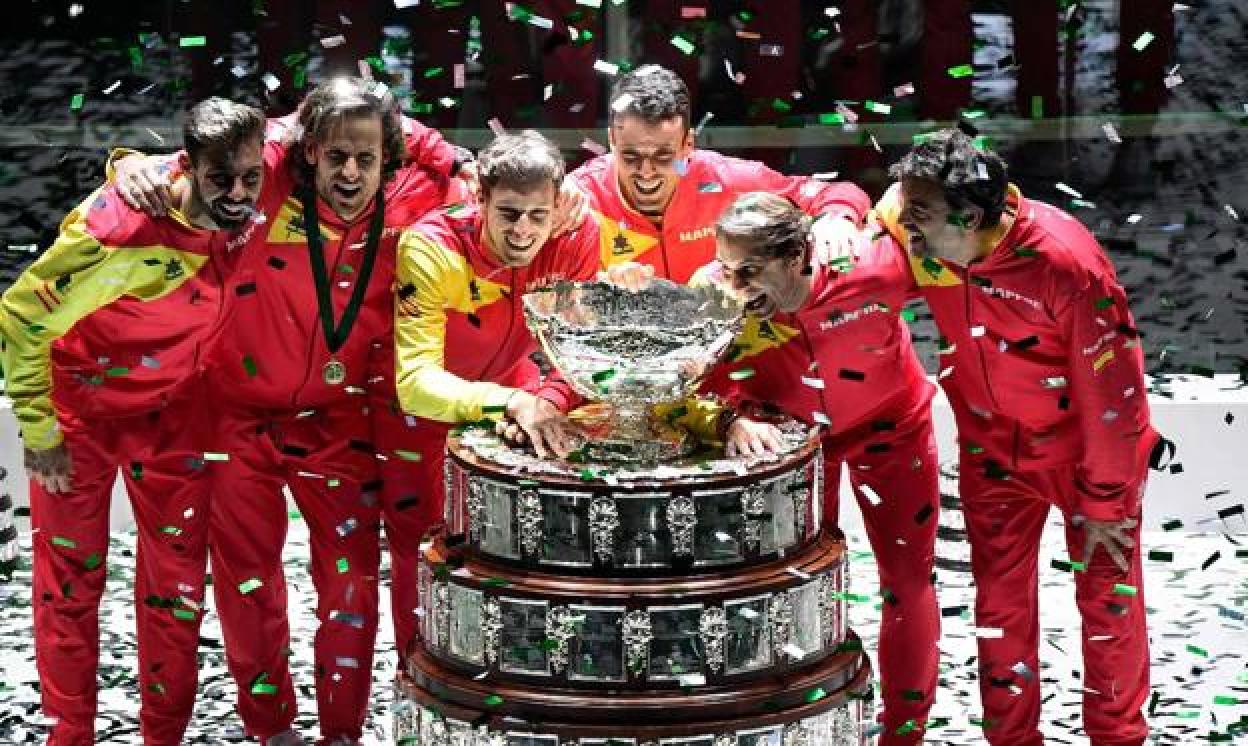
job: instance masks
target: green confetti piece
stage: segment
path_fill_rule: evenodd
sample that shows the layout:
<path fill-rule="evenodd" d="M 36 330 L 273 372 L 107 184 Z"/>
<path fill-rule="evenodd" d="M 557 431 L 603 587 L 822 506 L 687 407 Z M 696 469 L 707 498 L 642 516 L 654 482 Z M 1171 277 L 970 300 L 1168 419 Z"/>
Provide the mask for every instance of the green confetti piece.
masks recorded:
<path fill-rule="evenodd" d="M 72 96 L 70 106 L 71 111 L 80 111 L 83 107 L 85 99 L 85 94 L 77 93 Z"/>
<path fill-rule="evenodd" d="M 239 584 L 238 587 L 239 592 L 244 595 L 248 594 L 260 587 L 263 586 L 263 582 L 258 578 L 253 577 Z"/>
<path fill-rule="evenodd" d="M 1044 96 L 1036 95 L 1031 96 L 1031 118 L 1036 119 L 1040 119 L 1044 117 Z"/>
<path fill-rule="evenodd" d="M 422 453 L 400 449 L 397 449 L 393 452 L 402 460 L 410 462 L 418 462 L 422 460 Z"/>
<path fill-rule="evenodd" d="M 166 687 L 162 683 L 154 682 L 147 685 L 147 690 L 153 693 L 160 694 L 164 694 L 166 691 Z"/>
<path fill-rule="evenodd" d="M 1153 33 L 1149 31 L 1145 31 L 1131 44 L 1136 51 L 1142 51 L 1152 42 L 1155 37 Z"/>
<path fill-rule="evenodd" d="M 950 77 L 958 79 L 973 75 L 973 67 L 969 63 L 948 68 L 947 72 Z"/>
<path fill-rule="evenodd" d="M 694 54 L 696 50 L 696 45 L 684 37 L 678 35 L 671 38 L 671 44 L 687 56 Z"/>
<path fill-rule="evenodd" d="M 1204 657 L 1209 657 L 1209 653 L 1204 649 L 1195 645 L 1187 644 L 1184 648 L 1190 653 Z"/>
<path fill-rule="evenodd" d="M 117 377 L 125 375 L 131 370 L 127 367 L 119 367 L 110 368 L 104 371 L 105 375 L 111 377 Z"/>
<path fill-rule="evenodd" d="M 439 67 L 433 67 L 426 69 L 423 73 L 423 77 L 426 79 L 437 77 L 444 74 L 446 68 L 438 66 Z"/>
<path fill-rule="evenodd" d="M 171 526 L 165 526 L 160 528 L 160 532 L 167 535 L 179 536 L 183 534 L 183 530 L 179 527 L 170 525 Z"/>
<path fill-rule="evenodd" d="M 1237 705 L 1241 703 L 1237 697 L 1228 695 L 1215 695 L 1213 702 L 1216 705 Z"/>
<path fill-rule="evenodd" d="M 72 539 L 60 536 L 53 536 L 51 541 L 54 546 L 59 546 L 67 548 L 76 548 L 76 542 Z"/>
<path fill-rule="evenodd" d="M 866 100 L 864 104 L 865 109 L 874 113 L 885 115 L 891 113 L 891 105 L 886 104 L 870 100 Z"/>
<path fill-rule="evenodd" d="M 509 586 L 510 582 L 508 579 L 500 577 L 489 577 L 481 580 L 481 585 L 485 587 L 498 588 Z"/>
<path fill-rule="evenodd" d="M 586 468 L 581 470 L 579 474 L 579 478 L 583 481 L 591 481 L 597 478 L 596 474 L 593 469 Z"/>
<path fill-rule="evenodd" d="M 336 478 L 331 478 L 327 480 L 327 486 L 331 488 L 336 488 L 341 486 L 341 480 Z"/>
<path fill-rule="evenodd" d="M 772 102 L 772 106 L 773 110 L 783 113 L 789 113 L 792 109 L 792 105 L 783 99 L 775 98 Z"/>
<path fill-rule="evenodd" d="M 485 697 L 483 701 L 486 706 L 492 707 L 496 707 L 503 704 L 504 700 L 502 697 L 496 694 L 490 694 Z"/>
<path fill-rule="evenodd" d="M 292 510 L 287 512 L 288 520 L 297 521 L 302 519 L 301 513 L 297 510 Z"/>
<path fill-rule="evenodd" d="M 745 380 L 755 376 L 755 370 L 752 368 L 745 368 L 729 372 L 729 378 L 735 381 Z"/>
<path fill-rule="evenodd" d="M 909 719 L 895 730 L 895 734 L 900 736 L 915 732 L 918 728 L 916 721 L 913 719 Z"/>
<path fill-rule="evenodd" d="M 1103 310 L 1110 307 L 1114 304 L 1114 298 L 1107 296 L 1097 299 L 1094 303 L 1095 308 L 1098 310 Z"/>
<path fill-rule="evenodd" d="M 808 703 L 813 703 L 825 698 L 827 696 L 827 692 L 821 687 L 817 687 L 805 693 L 805 701 Z"/>
<path fill-rule="evenodd" d="M 277 686 L 267 682 L 267 673 L 261 673 L 253 682 L 250 690 L 253 695 L 275 695 L 278 690 Z"/>
<path fill-rule="evenodd" d="M 196 618 L 196 613 L 190 609 L 174 609 L 172 613 L 175 618 L 186 621 L 194 621 Z"/>
<path fill-rule="evenodd" d="M 1038 255 L 1038 253 L 1034 247 L 1016 247 L 1014 250 L 1015 255 L 1019 257 L 1034 257 Z"/>
<path fill-rule="evenodd" d="M 912 309 L 902 309 L 900 313 L 902 320 L 908 323 L 914 323 L 917 317 L 915 313 Z"/>
<path fill-rule="evenodd" d="M 131 464 L 130 468 L 131 478 L 137 481 L 142 479 L 143 473 L 143 467 L 141 463 L 136 462 Z"/>
<path fill-rule="evenodd" d="M 202 36 L 190 36 L 180 38 L 180 46 L 184 48 L 193 47 L 202 47 L 206 46 L 206 37 Z"/>
<path fill-rule="evenodd" d="M 336 561 L 336 566 L 337 570 L 340 574 L 345 573 L 349 571 L 349 560 L 345 557 L 339 557 Z"/>
<path fill-rule="evenodd" d="M 986 116 L 987 112 L 981 109 L 972 109 L 962 112 L 962 118 L 969 120 L 977 119 Z"/>
<path fill-rule="evenodd" d="M 614 377 L 616 373 L 614 369 L 606 369 L 606 370 L 595 372 L 591 377 L 594 383 L 600 384 Z"/>
<path fill-rule="evenodd" d="M 1115 595 L 1136 596 L 1138 592 L 1136 587 L 1126 584 L 1118 583 L 1114 585 L 1113 592 Z"/>
<path fill-rule="evenodd" d="M 96 569 L 102 563 L 102 559 L 100 553 L 92 553 L 84 559 L 83 564 L 84 568 L 90 571 Z"/>
<path fill-rule="evenodd" d="M 142 67 L 143 61 L 143 57 L 141 48 L 137 46 L 130 46 L 128 49 L 129 58 L 133 68 L 138 69 Z"/>
<path fill-rule="evenodd" d="M 844 116 L 840 113 L 836 112 L 819 113 L 819 124 L 832 126 L 845 124 Z"/>
<path fill-rule="evenodd" d="M 482 407 L 482 412 L 487 415 L 492 414 L 504 414 L 506 410 L 506 404 L 500 405 L 486 405 Z"/>
<path fill-rule="evenodd" d="M 203 460 L 206 461 L 225 462 L 229 461 L 229 454 L 216 452 L 204 452 L 203 456 Z"/>
<path fill-rule="evenodd" d="M 1148 555 L 1148 559 L 1154 561 L 1168 562 L 1173 561 L 1173 552 L 1165 550 L 1158 550 L 1154 549 L 1149 551 Z"/>
<path fill-rule="evenodd" d="M 933 277 L 937 277 L 944 271 L 944 267 L 941 263 L 929 257 L 923 259 L 922 264 L 923 269 L 930 275 Z"/>
<path fill-rule="evenodd" d="M 1169 531 L 1176 530 L 1182 528 L 1183 524 L 1181 520 L 1175 519 L 1170 521 L 1165 522 L 1162 526 L 1164 531 Z"/>
<path fill-rule="evenodd" d="M 1189 710 L 1187 711 L 1181 711 L 1175 714 L 1175 717 L 1183 719 L 1194 719 L 1199 718 L 1201 714 L 1199 710 Z"/>

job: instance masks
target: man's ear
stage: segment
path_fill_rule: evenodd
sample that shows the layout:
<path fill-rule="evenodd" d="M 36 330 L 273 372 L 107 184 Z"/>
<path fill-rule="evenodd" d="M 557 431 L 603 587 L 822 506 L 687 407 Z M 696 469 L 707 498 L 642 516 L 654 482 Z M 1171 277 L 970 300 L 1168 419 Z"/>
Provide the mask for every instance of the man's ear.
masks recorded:
<path fill-rule="evenodd" d="M 609 123 L 607 127 L 607 139 L 608 145 L 611 150 L 615 150 L 614 135 L 614 131 L 612 126 Z"/>
<path fill-rule="evenodd" d="M 188 153 L 184 150 L 179 152 L 177 161 L 180 171 L 184 174 L 190 175 L 193 170 L 193 167 Z"/>
<path fill-rule="evenodd" d="M 315 145 L 309 143 L 304 145 L 304 156 L 305 160 L 309 166 L 315 167 L 317 163 L 317 154 Z"/>
<path fill-rule="evenodd" d="M 687 158 L 691 155 L 695 147 L 696 141 L 695 133 L 692 127 L 691 127 L 686 130 L 685 136 L 682 145 L 682 152 L 680 157 Z"/>

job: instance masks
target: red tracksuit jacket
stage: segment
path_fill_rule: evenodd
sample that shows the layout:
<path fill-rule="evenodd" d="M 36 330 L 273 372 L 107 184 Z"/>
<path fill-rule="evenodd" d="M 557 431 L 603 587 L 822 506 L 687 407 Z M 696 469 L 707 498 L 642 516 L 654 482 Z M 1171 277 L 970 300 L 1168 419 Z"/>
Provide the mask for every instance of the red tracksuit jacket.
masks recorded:
<path fill-rule="evenodd" d="M 1012 186 L 1001 224 L 983 238 L 992 249 L 984 258 L 965 269 L 938 260 L 910 258 L 912 273 L 942 335 L 941 382 L 953 406 L 963 448 L 982 451 L 1006 470 L 1033 470 L 1073 464 L 1078 466 L 1079 513 L 1096 520 L 1122 520 L 1158 436 L 1150 425 L 1139 336 L 1113 267 L 1093 236 L 1075 218 L 1048 204 L 1026 199 Z M 876 217 L 903 247 L 909 238 L 899 224 L 899 190 L 895 185 L 877 206 Z"/>
<path fill-rule="evenodd" d="M 734 402 L 762 402 L 809 424 L 825 424 L 829 438 L 897 422 L 927 407 L 935 390 L 928 381 L 913 348 L 910 333 L 899 313 L 913 283 L 904 254 L 891 240 L 874 241 L 851 271 L 842 272 L 816 265 L 811 293 L 803 307 L 795 313 L 778 313 L 767 321 L 751 316 L 729 352 L 727 362 L 714 369 L 703 388 Z"/>
<path fill-rule="evenodd" d="M 390 381 L 395 249 L 400 231 L 446 199 L 450 185 L 447 176 L 415 166 L 407 166 L 385 184 L 385 224 L 368 289 L 349 337 L 333 357 L 344 364 L 348 375 L 344 384 L 332 385 L 323 381 L 322 368 L 331 358 L 319 318 L 315 284 L 309 259 L 301 203 L 289 173 L 284 168 L 271 175 L 273 190 L 266 184 L 261 207 L 270 218 L 261 236 L 253 241 L 229 285 L 234 308 L 210 373 L 210 380 L 230 401 L 253 409 L 286 410 L 325 406 L 344 401 L 349 389 L 375 386 L 378 379 Z M 335 322 L 340 319 L 360 272 L 369 225 L 376 202 L 348 226 L 322 200 L 316 200 L 323 241 L 323 254 L 330 280 Z"/>
<path fill-rule="evenodd" d="M 238 233 L 197 229 L 176 209 L 165 218 L 152 218 L 129 208 L 109 186 L 95 192 L 65 218 L 58 239 L 4 294 L 0 325 L 7 387 L 28 448 L 43 449 L 60 443 L 52 401 L 81 418 L 130 416 L 162 408 L 200 368 L 224 318 L 223 287 L 225 279 L 257 226 L 251 222 Z"/>
<path fill-rule="evenodd" d="M 785 176 L 760 163 L 733 158 L 709 150 L 695 150 L 666 210 L 661 228 L 628 206 L 620 194 L 614 159 L 611 155 L 600 156 L 580 166 L 570 176 L 589 197 L 590 206 L 600 221 L 601 267 L 632 261 L 655 267 L 657 276 L 686 284 L 694 273 L 715 258 L 714 223 L 737 196 L 753 191 L 771 192 L 787 197 L 808 214 L 845 214 L 860 223 L 870 206 L 869 198 L 856 186 L 847 182 L 827 183 L 802 176 Z"/>
<path fill-rule="evenodd" d="M 521 299 L 527 291 L 560 280 L 586 280 L 594 278 L 598 265 L 598 228 L 593 220 L 586 220 L 579 229 L 547 241 L 529 266 L 513 269 L 500 266 L 481 242 L 481 216 L 474 207 L 434 212 L 405 232 L 400 245 L 399 285 L 395 327 L 398 392 L 403 409 L 412 414 L 446 423 L 478 420 L 505 403 L 512 387 L 536 391 L 565 411 L 578 400 L 564 382 L 554 375 L 539 387 L 539 370 L 530 357 L 537 346 L 525 323 Z"/>

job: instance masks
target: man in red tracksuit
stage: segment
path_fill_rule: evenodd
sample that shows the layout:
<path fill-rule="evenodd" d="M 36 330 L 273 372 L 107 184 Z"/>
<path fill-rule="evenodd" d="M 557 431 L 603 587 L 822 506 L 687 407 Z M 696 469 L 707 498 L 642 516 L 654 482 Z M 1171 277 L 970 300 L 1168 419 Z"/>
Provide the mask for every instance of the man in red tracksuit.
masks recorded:
<path fill-rule="evenodd" d="M 841 466 L 847 464 L 879 570 L 883 606 L 878 657 L 883 693 L 880 744 L 920 744 L 937 687 L 939 615 L 932 574 L 939 502 L 937 455 L 929 412 L 934 386 L 928 382 L 899 313 L 912 283 L 904 253 L 889 239 L 865 246 L 853 271 L 841 272 L 813 261 L 809 219 L 787 199 L 769 193 L 749 193 L 738 198 L 716 222 L 718 262 L 701 271 L 749 300 L 750 316 L 724 362 L 713 370 L 703 388 L 731 404 L 717 422 L 728 455 L 752 456 L 779 447 L 778 432 L 765 420 L 784 414 L 821 428 L 825 479 L 823 510 L 828 525 L 837 525 Z M 698 407 L 704 423 L 715 412 Z"/>
<path fill-rule="evenodd" d="M 1093 237 L 1076 219 L 1049 205 L 1024 198 L 1006 179 L 1004 161 L 955 129 L 930 135 L 897 164 L 892 175 L 900 181 L 876 209 L 882 226 L 910 251 L 914 276 L 943 337 L 941 381 L 955 413 L 960 441 L 960 490 L 972 551 L 972 567 L 977 587 L 976 616 L 986 737 L 994 744 L 1040 744 L 1037 591 L 1037 556 L 1046 518 L 1054 505 L 1064 514 L 1069 554 L 1084 566 L 1074 574 L 1077 604 L 1083 621 L 1084 677 L 1084 728 L 1094 745 L 1142 744 L 1148 729 L 1140 710 L 1149 692 L 1149 658 L 1139 544 L 1142 495 L 1151 452 L 1160 440 L 1150 425 L 1139 338 L 1112 265 Z"/>
<path fill-rule="evenodd" d="M 180 744 L 196 698 L 198 633 L 202 607 L 209 514 L 207 476 L 212 467 L 195 436 L 208 416 L 197 379 L 225 317 L 224 285 L 252 234 L 262 230 L 252 219 L 265 170 L 262 154 L 264 119 L 258 109 L 212 98 L 191 109 L 185 122 L 182 176 L 171 184 L 171 209 L 166 217 L 152 218 L 129 208 L 111 187 L 100 188 L 64 219 L 58 240 L 6 291 L 0 304 L 0 357 L 23 436 L 30 489 L 34 560 L 34 630 L 44 714 L 55 721 L 48 743 L 65 746 L 94 743 L 98 652 L 98 605 L 105 586 L 109 504 L 118 468 L 122 471 L 138 527 L 135 585 L 141 732 L 145 744 Z"/>
<path fill-rule="evenodd" d="M 215 471 L 211 543 L 215 590 L 229 665 L 239 687 L 238 710 L 249 733 L 268 743 L 299 743 L 290 727 L 297 711 L 286 659 L 289 631 L 281 553 L 287 522 L 283 485 L 288 486 L 310 530 L 312 577 L 317 588 L 319 625 L 315 642 L 318 706 L 323 742 L 354 743 L 360 736 L 371 689 L 371 662 L 377 622 L 380 504 L 387 491 L 401 489 L 379 479 L 378 460 L 405 448 L 386 439 L 402 432 L 391 409 L 377 404 L 391 400 L 394 252 L 400 230 L 453 195 L 457 152 L 434 131 L 401 117 L 393 98 L 384 88 L 360 79 L 336 79 L 317 86 L 301 106 L 296 118 L 271 121 L 265 151 L 278 161 L 259 202 L 269 224 L 253 243 L 228 287 L 234 310 L 207 376 L 220 408 L 213 450 L 226 459 Z M 160 207 L 155 178 L 141 168 L 118 177 L 146 207 Z M 419 164 L 400 167 L 409 147 Z"/>
<path fill-rule="evenodd" d="M 250 732 L 263 738 L 284 734 L 295 716 L 294 695 L 286 660 L 289 637 L 281 554 L 287 524 L 282 485 L 289 487 L 310 530 L 312 575 L 318 599 L 315 651 L 318 708 L 323 742 L 354 744 L 360 737 L 371 690 L 371 665 L 377 622 L 380 495 L 376 457 L 387 447 L 374 439 L 374 418 L 387 416 L 369 393 L 375 381 L 389 381 L 395 247 L 401 229 L 446 200 L 451 186 L 446 173 L 419 166 L 399 167 L 405 147 L 393 96 L 360 79 L 341 79 L 318 86 L 300 106 L 301 139 L 292 148 L 266 235 L 229 285 L 236 297 L 234 317 L 209 377 L 221 403 L 220 447 L 230 458 L 217 472 L 212 540 L 216 592 L 231 670 L 241 689 L 239 706 Z"/>
<path fill-rule="evenodd" d="M 527 132 L 499 137 L 478 155 L 481 207 L 435 211 L 411 227 L 400 240 L 395 333 L 398 395 L 403 410 L 420 418 L 412 428 L 424 441 L 405 463 L 421 470 L 420 477 L 407 479 L 427 493 L 410 505 L 385 502 L 383 508 L 388 535 L 416 539 L 441 517 L 445 441 L 450 425 L 496 416 L 511 419 L 540 455 L 565 455 L 571 448 L 570 427 L 562 413 L 579 400 L 557 376 L 540 383 L 539 369 L 529 356 L 537 349 L 523 316 L 523 294 L 559 280 L 591 280 L 599 266 L 597 224 L 588 219 L 577 229 L 552 239 L 555 200 L 564 174 L 563 160 L 556 147 L 536 132 Z M 410 540 L 391 548 L 395 625 L 400 654 L 405 656 L 416 630 L 418 547 Z"/>
<path fill-rule="evenodd" d="M 695 148 L 690 98 L 684 82 L 675 73 L 656 65 L 646 65 L 621 77 L 612 89 L 608 130 L 611 152 L 587 162 L 571 174 L 572 181 L 588 195 L 590 208 L 599 220 L 603 269 L 631 261 L 652 267 L 655 275 L 683 283 L 715 255 L 714 221 L 738 195 L 753 191 L 769 191 L 789 198 L 808 214 L 821 217 L 815 228 L 818 241 L 840 240 L 855 229 L 869 208 L 869 199 L 859 188 L 847 182 L 825 183 L 806 177 L 782 175 L 757 162 L 746 161 Z"/>

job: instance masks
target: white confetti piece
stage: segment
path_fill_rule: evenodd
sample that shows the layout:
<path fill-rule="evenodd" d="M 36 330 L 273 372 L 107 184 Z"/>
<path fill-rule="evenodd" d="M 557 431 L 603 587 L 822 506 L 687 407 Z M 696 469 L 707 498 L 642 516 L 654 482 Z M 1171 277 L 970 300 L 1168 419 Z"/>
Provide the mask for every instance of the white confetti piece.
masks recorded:
<path fill-rule="evenodd" d="M 1073 188 L 1061 182 L 1057 182 L 1055 185 L 1056 189 L 1065 193 L 1075 198 L 1082 198 L 1082 194 Z"/>
<path fill-rule="evenodd" d="M 105 95 L 109 95 L 117 90 L 121 85 L 121 80 L 116 80 L 110 85 L 102 91 Z"/>
<path fill-rule="evenodd" d="M 975 636 L 982 639 L 1004 639 L 1004 631 L 1002 628 L 992 627 L 977 627 L 975 629 Z"/>
<path fill-rule="evenodd" d="M 911 95 L 913 95 L 915 91 L 914 85 L 911 83 L 906 83 L 895 87 L 893 91 L 894 97 L 899 98 Z"/>
<path fill-rule="evenodd" d="M 619 65 L 603 60 L 595 60 L 593 68 L 596 72 L 612 76 L 618 75 L 619 71 Z"/>
<path fill-rule="evenodd" d="M 804 376 L 800 379 L 803 384 L 812 388 L 821 390 L 825 388 L 825 382 L 820 378 Z"/>
<path fill-rule="evenodd" d="M 874 489 L 869 485 L 865 484 L 857 485 L 858 489 L 873 507 L 877 507 L 882 503 L 882 499 Z"/>
<path fill-rule="evenodd" d="M 784 50 L 783 45 L 775 44 L 760 44 L 759 51 L 760 56 L 764 56 L 779 57 L 783 56 Z"/>
<path fill-rule="evenodd" d="M 1109 141 L 1116 144 L 1121 144 L 1122 142 L 1121 137 L 1112 123 L 1107 122 L 1102 124 L 1102 129 Z"/>
<path fill-rule="evenodd" d="M 271 93 L 277 90 L 280 86 L 280 80 L 273 73 L 269 72 L 264 74 L 261 79 L 267 90 Z"/>
<path fill-rule="evenodd" d="M 323 48 L 328 49 L 335 48 L 346 44 L 346 37 L 342 35 L 334 35 L 336 36 L 325 37 L 320 40 L 320 43 Z"/>
<path fill-rule="evenodd" d="M 1143 216 L 1137 213 L 1129 215 L 1126 219 L 1126 223 L 1132 225 L 1140 222 L 1143 218 Z"/>
<path fill-rule="evenodd" d="M 495 136 L 500 136 L 506 134 L 506 129 L 498 118 L 496 117 L 490 119 L 487 123 L 489 128 Z"/>
<path fill-rule="evenodd" d="M 976 338 L 984 336 L 986 333 L 986 328 L 982 325 L 975 325 L 970 328 L 970 333 L 971 337 Z"/>

